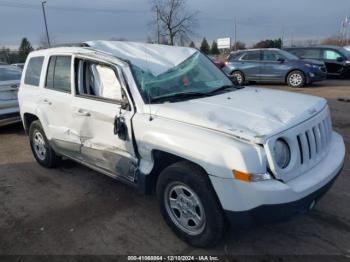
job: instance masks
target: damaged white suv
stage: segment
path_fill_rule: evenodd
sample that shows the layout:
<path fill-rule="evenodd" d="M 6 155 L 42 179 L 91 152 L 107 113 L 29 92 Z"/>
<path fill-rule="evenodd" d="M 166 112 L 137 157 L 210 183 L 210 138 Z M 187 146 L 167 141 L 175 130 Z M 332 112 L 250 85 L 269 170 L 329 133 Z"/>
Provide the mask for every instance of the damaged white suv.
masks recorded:
<path fill-rule="evenodd" d="M 283 219 L 312 208 L 321 196 L 325 193 L 342 169 L 345 151 L 342 137 L 332 130 L 330 115 L 326 100 L 316 97 L 252 87 L 238 87 L 204 55 L 195 49 L 138 43 L 97 41 L 86 43 L 80 47 L 54 48 L 31 53 L 26 62 L 19 92 L 20 113 L 36 160 L 45 167 L 55 167 L 62 157 L 72 159 L 95 170 L 134 186 L 144 193 L 156 192 L 162 214 L 168 224 L 178 236 L 192 245 L 204 247 L 217 243 L 224 234 L 227 222 L 240 225 Z"/>

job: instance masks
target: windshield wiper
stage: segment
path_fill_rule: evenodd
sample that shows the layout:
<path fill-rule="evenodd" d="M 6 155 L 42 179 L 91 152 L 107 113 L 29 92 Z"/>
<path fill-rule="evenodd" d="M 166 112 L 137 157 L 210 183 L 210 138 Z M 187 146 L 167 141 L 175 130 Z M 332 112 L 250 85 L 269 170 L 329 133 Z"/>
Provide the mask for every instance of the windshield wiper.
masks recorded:
<path fill-rule="evenodd" d="M 229 85 L 226 85 L 222 86 L 206 94 L 212 94 L 216 93 L 230 89 L 240 89 L 244 87 L 241 86 Z"/>
<path fill-rule="evenodd" d="M 208 93 L 196 92 L 185 92 L 183 93 L 169 94 L 167 95 L 156 97 L 151 98 L 151 102 L 168 101 L 182 99 L 186 99 L 203 97 L 208 96 Z"/>

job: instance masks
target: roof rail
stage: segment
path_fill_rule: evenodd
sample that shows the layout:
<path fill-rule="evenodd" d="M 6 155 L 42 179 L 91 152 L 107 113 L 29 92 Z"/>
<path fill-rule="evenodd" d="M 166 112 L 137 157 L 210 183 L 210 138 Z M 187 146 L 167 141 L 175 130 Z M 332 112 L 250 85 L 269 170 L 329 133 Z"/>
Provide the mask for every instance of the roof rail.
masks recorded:
<path fill-rule="evenodd" d="M 51 45 L 52 48 L 61 47 L 87 47 L 89 46 L 85 43 L 81 43 L 83 42 L 79 43 L 66 43 Z"/>

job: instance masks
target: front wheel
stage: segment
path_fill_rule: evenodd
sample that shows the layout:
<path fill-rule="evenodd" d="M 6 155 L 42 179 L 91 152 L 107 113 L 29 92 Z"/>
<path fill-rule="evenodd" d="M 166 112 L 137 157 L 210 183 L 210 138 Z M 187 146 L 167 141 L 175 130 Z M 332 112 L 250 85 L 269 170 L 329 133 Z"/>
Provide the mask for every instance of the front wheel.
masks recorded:
<path fill-rule="evenodd" d="M 306 82 L 306 79 L 304 73 L 298 70 L 296 70 L 291 72 L 290 72 L 287 77 L 287 84 L 291 87 L 299 88 L 304 86 Z"/>
<path fill-rule="evenodd" d="M 243 85 L 245 82 L 245 78 L 242 72 L 238 71 L 233 71 L 231 74 L 231 76 L 236 78 L 237 82 L 239 85 Z"/>
<path fill-rule="evenodd" d="M 206 247 L 215 245 L 221 239 L 224 234 L 226 225 L 223 212 L 208 178 L 206 173 L 198 167 L 187 162 L 178 162 L 168 167 L 161 173 L 157 183 L 157 195 L 162 215 L 167 223 L 177 236 L 191 245 L 199 247 Z"/>

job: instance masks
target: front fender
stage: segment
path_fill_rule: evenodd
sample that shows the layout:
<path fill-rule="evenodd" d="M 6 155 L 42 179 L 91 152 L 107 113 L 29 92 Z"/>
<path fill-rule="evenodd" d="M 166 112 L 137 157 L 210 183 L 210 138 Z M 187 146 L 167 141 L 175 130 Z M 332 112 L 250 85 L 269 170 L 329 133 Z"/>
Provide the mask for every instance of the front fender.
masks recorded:
<path fill-rule="evenodd" d="M 154 162 L 152 155 L 152 150 L 158 150 L 178 156 L 194 163 L 200 166 L 210 175 L 226 178 L 232 178 L 232 170 L 238 170 L 243 172 L 256 173 L 265 173 L 267 164 L 264 150 L 261 146 L 238 140 L 230 136 L 217 131 L 157 116 L 153 116 L 153 120 L 151 122 L 148 114 L 136 114 L 133 119 L 133 123 L 136 141 L 141 159 L 140 166 L 140 171 L 145 174 L 149 174 L 153 168 Z"/>

